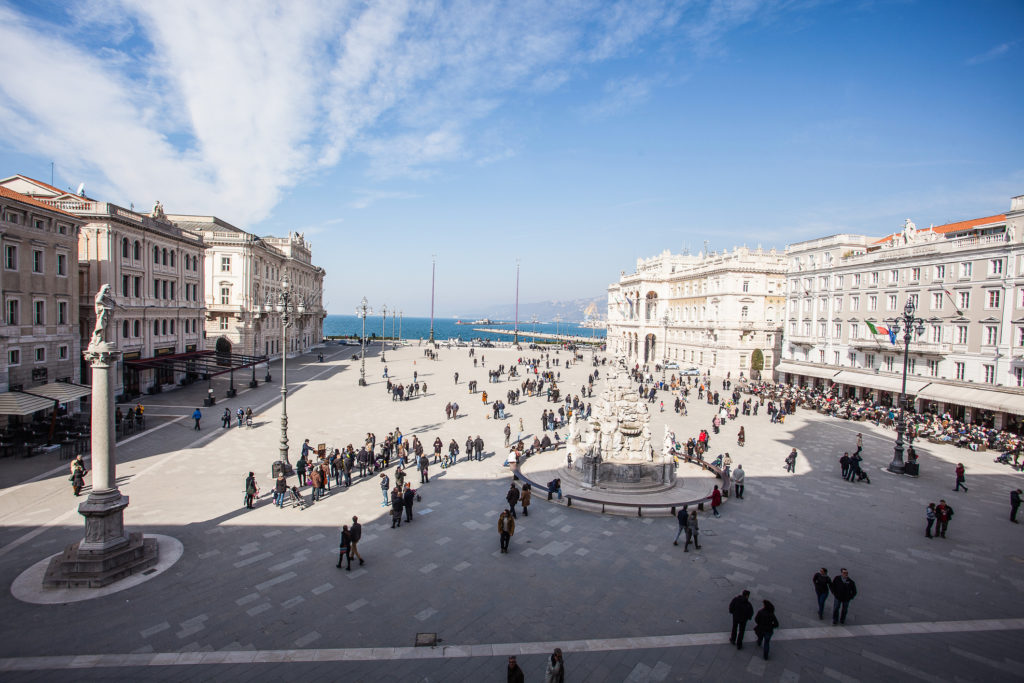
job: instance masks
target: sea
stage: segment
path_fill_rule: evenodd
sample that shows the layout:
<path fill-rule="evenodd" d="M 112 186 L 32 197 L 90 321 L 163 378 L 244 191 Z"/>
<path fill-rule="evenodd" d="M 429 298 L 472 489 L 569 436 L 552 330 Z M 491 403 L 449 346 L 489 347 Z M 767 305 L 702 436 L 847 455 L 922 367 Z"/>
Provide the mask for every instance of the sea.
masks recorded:
<path fill-rule="evenodd" d="M 512 341 L 512 335 L 479 332 L 475 328 L 493 328 L 513 330 L 515 325 L 510 322 L 479 324 L 457 324 L 455 319 L 434 317 L 434 336 L 436 340 L 457 339 L 468 341 L 474 339 L 486 339 L 494 341 Z M 520 341 L 529 341 L 531 332 L 554 334 L 565 334 L 590 338 L 603 339 L 606 335 L 606 329 L 585 328 L 576 323 L 556 322 L 527 322 L 519 321 Z M 400 321 L 389 314 L 383 326 L 384 336 L 388 338 L 398 338 L 401 329 L 401 339 L 427 339 L 430 335 L 431 322 L 429 317 L 403 317 Z M 323 328 L 325 336 L 359 336 L 362 330 L 362 318 L 354 315 L 326 315 Z M 382 331 L 382 319 L 380 315 L 366 317 L 366 335 L 380 338 Z"/>

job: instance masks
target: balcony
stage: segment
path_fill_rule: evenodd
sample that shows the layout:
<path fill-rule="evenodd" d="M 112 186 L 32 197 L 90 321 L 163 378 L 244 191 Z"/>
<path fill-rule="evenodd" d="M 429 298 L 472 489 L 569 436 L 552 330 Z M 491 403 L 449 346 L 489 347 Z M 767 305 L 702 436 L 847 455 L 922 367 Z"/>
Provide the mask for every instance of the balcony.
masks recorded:
<path fill-rule="evenodd" d="M 819 339 L 818 337 L 810 335 L 785 335 L 784 339 L 792 345 L 813 346 L 818 343 Z"/>

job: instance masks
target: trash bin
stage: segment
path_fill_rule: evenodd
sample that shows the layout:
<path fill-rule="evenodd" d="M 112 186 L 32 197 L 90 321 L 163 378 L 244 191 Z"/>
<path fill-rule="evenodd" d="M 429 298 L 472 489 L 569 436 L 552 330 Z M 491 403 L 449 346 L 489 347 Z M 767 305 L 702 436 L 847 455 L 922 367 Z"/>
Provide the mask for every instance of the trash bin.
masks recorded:
<path fill-rule="evenodd" d="M 272 475 L 275 480 L 279 475 L 283 473 L 287 475 L 287 464 L 283 461 L 279 460 L 272 463 Z"/>

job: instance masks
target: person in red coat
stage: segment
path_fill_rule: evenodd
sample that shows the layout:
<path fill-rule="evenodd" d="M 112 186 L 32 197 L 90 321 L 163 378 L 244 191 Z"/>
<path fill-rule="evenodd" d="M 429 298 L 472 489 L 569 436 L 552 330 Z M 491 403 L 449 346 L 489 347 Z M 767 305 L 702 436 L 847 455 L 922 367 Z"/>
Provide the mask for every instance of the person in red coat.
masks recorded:
<path fill-rule="evenodd" d="M 721 516 L 718 510 L 722 502 L 722 495 L 718 485 L 715 485 L 711 495 L 711 505 L 712 511 L 715 517 Z"/>

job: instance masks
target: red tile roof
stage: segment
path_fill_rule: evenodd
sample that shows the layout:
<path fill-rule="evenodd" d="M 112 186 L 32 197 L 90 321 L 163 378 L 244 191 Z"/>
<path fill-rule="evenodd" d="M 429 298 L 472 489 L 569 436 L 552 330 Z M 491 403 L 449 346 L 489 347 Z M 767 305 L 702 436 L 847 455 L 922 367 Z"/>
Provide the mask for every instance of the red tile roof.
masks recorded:
<path fill-rule="evenodd" d="M 51 211 L 56 213 L 63 214 L 81 221 L 81 218 L 69 212 L 57 208 L 37 199 L 14 191 L 0 185 L 0 197 L 4 197 Z"/>
<path fill-rule="evenodd" d="M 63 190 L 54 186 L 34 178 L 32 178 L 23 174 L 16 174 L 15 177 L 21 178 L 25 180 L 51 190 L 59 194 L 64 194 L 69 192 L 67 190 Z"/>
<path fill-rule="evenodd" d="M 984 225 L 1001 222 L 1006 220 L 1006 214 L 1000 214 L 992 216 L 961 221 L 917 230 L 919 234 L 924 232 L 931 231 L 940 234 L 952 233 L 970 229 L 980 225 Z M 897 232 L 886 236 L 875 241 L 871 244 L 881 244 L 890 240 L 895 236 L 899 236 L 903 232 Z"/>

